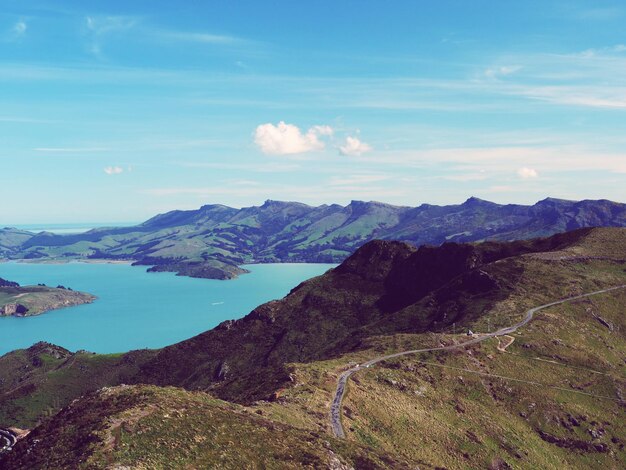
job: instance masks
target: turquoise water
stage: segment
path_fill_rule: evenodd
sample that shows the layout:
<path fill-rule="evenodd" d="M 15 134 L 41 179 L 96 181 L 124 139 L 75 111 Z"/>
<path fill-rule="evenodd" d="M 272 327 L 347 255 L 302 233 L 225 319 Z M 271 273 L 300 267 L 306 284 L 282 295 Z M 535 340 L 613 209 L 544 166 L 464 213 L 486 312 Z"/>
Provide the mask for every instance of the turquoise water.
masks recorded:
<path fill-rule="evenodd" d="M 335 265 L 323 264 L 271 264 L 246 266 L 252 272 L 233 280 L 223 281 L 178 277 L 171 273 L 145 273 L 146 267 L 134 267 L 124 264 L 90 264 L 73 262 L 65 264 L 33 264 L 12 262 L 0 264 L 0 277 L 25 285 L 43 283 L 52 286 L 59 284 L 99 296 L 94 303 L 49 312 L 38 316 L 24 318 L 0 317 L 0 354 L 19 348 L 25 348 L 38 341 L 47 341 L 72 350 L 84 349 L 102 353 L 119 352 L 141 348 L 157 348 L 186 339 L 211 328 L 225 320 L 243 317 L 255 307 L 269 300 L 281 298 L 301 281 L 323 273 Z"/>

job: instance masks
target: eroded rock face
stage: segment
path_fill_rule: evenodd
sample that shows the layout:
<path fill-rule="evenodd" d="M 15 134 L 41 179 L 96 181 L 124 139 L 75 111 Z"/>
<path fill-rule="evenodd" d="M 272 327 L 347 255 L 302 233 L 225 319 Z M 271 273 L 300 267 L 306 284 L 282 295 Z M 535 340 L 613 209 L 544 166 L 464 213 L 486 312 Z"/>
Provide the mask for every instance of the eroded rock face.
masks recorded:
<path fill-rule="evenodd" d="M 9 316 L 23 316 L 27 313 L 29 309 L 23 305 L 18 303 L 9 303 L 0 308 L 0 315 Z"/>
<path fill-rule="evenodd" d="M 217 381 L 221 381 L 226 380 L 228 376 L 230 371 L 230 367 L 227 362 L 223 361 L 220 365 L 215 374 L 215 378 Z"/>
<path fill-rule="evenodd" d="M 46 342 L 42 341 L 35 344 L 26 350 L 29 355 L 33 356 L 44 354 L 51 356 L 57 359 L 64 359 L 69 357 L 73 354 L 69 350 L 53 344 Z"/>

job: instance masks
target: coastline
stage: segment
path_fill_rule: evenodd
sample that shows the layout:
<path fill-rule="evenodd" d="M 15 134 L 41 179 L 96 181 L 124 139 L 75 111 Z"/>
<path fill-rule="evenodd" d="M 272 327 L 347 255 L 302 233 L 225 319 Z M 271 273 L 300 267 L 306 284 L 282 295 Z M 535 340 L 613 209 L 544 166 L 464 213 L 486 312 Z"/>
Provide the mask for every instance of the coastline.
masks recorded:
<path fill-rule="evenodd" d="M 18 259 L 16 260 L 2 260 L 2 262 L 13 262 L 25 264 L 46 264 L 57 265 L 73 263 L 96 264 L 130 264 L 134 263 L 134 260 L 121 260 L 99 259 L 69 259 L 65 260 L 61 259 Z"/>

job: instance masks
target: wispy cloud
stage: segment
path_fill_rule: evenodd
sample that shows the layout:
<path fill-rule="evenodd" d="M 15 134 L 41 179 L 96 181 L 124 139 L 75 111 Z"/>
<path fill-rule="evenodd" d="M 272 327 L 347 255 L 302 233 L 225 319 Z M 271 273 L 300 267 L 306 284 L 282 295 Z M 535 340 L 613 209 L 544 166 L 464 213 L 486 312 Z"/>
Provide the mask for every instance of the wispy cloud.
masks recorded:
<path fill-rule="evenodd" d="M 250 204 L 264 199 L 293 200 L 296 194 L 298 201 L 313 204 L 348 201 L 352 199 L 381 200 L 387 200 L 391 198 L 401 198 L 410 194 L 412 189 L 407 186 L 401 188 L 385 186 L 341 185 L 265 185 L 238 185 L 234 187 L 230 185 L 191 188 L 183 187 L 153 188 L 139 191 L 139 193 L 156 197 L 169 198 L 177 196 L 189 196 L 203 202 L 210 201 L 222 203 L 227 200 L 234 201 L 246 201 L 242 204 Z M 242 203 L 229 203 L 237 206 Z"/>
<path fill-rule="evenodd" d="M 547 145 L 543 146 L 530 146 L 466 147 L 376 152 L 359 158 L 361 163 L 391 165 L 397 168 L 431 168 L 435 165 L 450 165 L 458 171 L 472 173 L 479 172 L 487 167 L 491 173 L 514 174 L 521 168 L 533 169 L 538 173 L 547 172 L 606 171 L 619 174 L 626 173 L 626 153 L 609 151 L 582 145 Z"/>
<path fill-rule="evenodd" d="M 514 73 L 504 74 L 496 72 L 502 68 L 495 67 L 487 68 L 485 85 L 489 85 L 492 94 L 514 96 L 558 105 L 596 108 L 619 109 L 626 109 L 626 44 L 618 44 L 599 48 L 592 48 L 567 54 L 538 54 L 526 56 L 509 57 L 506 59 L 520 63 Z M 506 78 L 506 80 L 490 80 L 495 77 Z M 479 78 L 476 83 L 481 84 Z"/>
<path fill-rule="evenodd" d="M 596 8 L 579 9 L 572 11 L 571 15 L 577 19 L 588 21 L 603 21 L 614 20 L 620 18 L 624 15 L 624 11 L 618 8 L 612 7 L 598 7 Z"/>
<path fill-rule="evenodd" d="M 110 149 L 103 147 L 84 147 L 80 148 L 66 147 L 39 147 L 33 149 L 34 151 L 48 153 L 83 153 L 102 152 Z"/>
<path fill-rule="evenodd" d="M 0 122 L 26 123 L 42 123 L 46 124 L 53 123 L 59 121 L 34 118 L 23 117 L 5 116 L 0 116 Z"/>
<path fill-rule="evenodd" d="M 184 42 L 190 42 L 204 44 L 231 45 L 241 44 L 247 42 L 242 39 L 234 36 L 197 32 L 172 31 L 155 29 L 153 30 L 148 30 L 152 36 L 165 40 Z"/>
<path fill-rule="evenodd" d="M 328 184 L 332 186 L 350 186 L 354 187 L 359 186 L 368 186 L 375 183 L 387 180 L 390 178 L 388 175 L 380 174 L 354 174 L 356 175 L 340 176 L 334 176 L 330 178 Z"/>
<path fill-rule="evenodd" d="M 615 109 L 626 109 L 626 87 L 611 87 L 587 86 L 549 86 L 537 87 L 529 86 L 527 87 L 521 87 L 514 93 L 536 100 L 562 105 L 596 108 Z"/>
<path fill-rule="evenodd" d="M 484 180 L 488 178 L 488 176 L 485 170 L 476 171 L 464 173 L 459 173 L 447 175 L 443 176 L 443 179 L 451 181 L 465 182 L 476 181 L 480 181 Z"/>
<path fill-rule="evenodd" d="M 21 20 L 17 22 L 13 25 L 12 31 L 16 37 L 20 37 L 24 35 L 26 33 L 27 29 L 27 24 L 25 21 Z"/>
<path fill-rule="evenodd" d="M 136 26 L 138 21 L 135 17 L 121 16 L 86 16 L 85 21 L 86 31 L 89 38 L 87 45 L 88 52 L 99 59 L 103 59 L 103 45 L 106 37 L 111 34 L 129 30 Z"/>
<path fill-rule="evenodd" d="M 108 166 L 103 169 L 104 172 L 108 175 L 116 175 L 120 174 L 124 172 L 123 168 L 119 166 Z"/>
<path fill-rule="evenodd" d="M 5 42 L 19 42 L 26 34 L 28 29 L 28 25 L 26 21 L 22 19 L 20 19 L 13 24 L 9 29 L 4 31 L 0 33 L 0 41 Z"/>
<path fill-rule="evenodd" d="M 490 67 L 485 70 L 484 75 L 489 78 L 494 79 L 511 75 L 518 71 L 522 69 L 522 66 L 518 65 L 506 65 L 502 66 L 494 66 Z"/>
<path fill-rule="evenodd" d="M 612 53 L 622 53 L 626 52 L 626 45 L 622 44 L 617 44 L 617 45 L 600 48 L 593 48 L 587 49 L 577 54 L 579 56 L 585 58 L 590 58 Z"/>
<path fill-rule="evenodd" d="M 176 162 L 177 165 L 187 168 L 201 168 L 223 170 L 231 170 L 262 173 L 291 172 L 301 169 L 301 165 L 297 163 L 271 162 L 272 161 L 261 164 L 233 163 L 211 162 Z"/>
<path fill-rule="evenodd" d="M 236 36 L 225 34 L 217 34 L 210 32 L 200 32 L 171 30 L 162 28 L 146 22 L 144 18 L 129 16 L 86 16 L 85 21 L 86 31 L 90 39 L 88 43 L 88 49 L 95 57 L 102 58 L 105 44 L 107 38 L 115 36 L 119 38 L 119 34 L 126 34 L 134 38 L 138 38 L 156 43 L 193 43 L 201 45 L 230 46 L 238 46 L 253 45 L 253 42 Z"/>

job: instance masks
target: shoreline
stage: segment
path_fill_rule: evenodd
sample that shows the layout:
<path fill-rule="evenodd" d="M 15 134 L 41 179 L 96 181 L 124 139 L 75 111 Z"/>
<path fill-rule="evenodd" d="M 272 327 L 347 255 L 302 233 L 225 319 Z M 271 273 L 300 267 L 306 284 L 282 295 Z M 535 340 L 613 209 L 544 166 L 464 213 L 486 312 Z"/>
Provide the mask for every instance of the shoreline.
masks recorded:
<path fill-rule="evenodd" d="M 1 262 L 7 263 L 12 262 L 23 264 L 42 264 L 59 265 L 73 263 L 96 264 L 131 264 L 135 262 L 134 260 L 120 260 L 98 259 L 70 259 L 66 260 L 58 259 L 19 259 L 15 260 L 2 260 Z"/>

